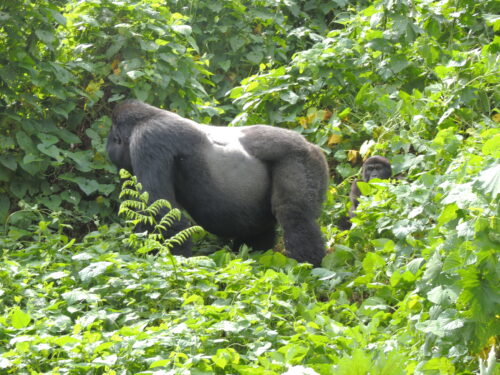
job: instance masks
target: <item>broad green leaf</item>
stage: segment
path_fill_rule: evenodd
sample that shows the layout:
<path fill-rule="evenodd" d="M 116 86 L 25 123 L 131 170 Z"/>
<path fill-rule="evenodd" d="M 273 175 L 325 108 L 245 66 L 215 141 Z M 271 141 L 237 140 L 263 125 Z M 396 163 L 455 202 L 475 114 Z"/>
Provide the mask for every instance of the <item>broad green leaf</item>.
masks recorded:
<path fill-rule="evenodd" d="M 360 308 L 360 313 L 361 313 L 365 315 L 370 316 L 381 310 L 385 310 L 389 309 L 389 305 L 382 298 L 376 297 L 371 297 L 363 301 L 363 302 Z"/>
<path fill-rule="evenodd" d="M 99 186 L 98 182 L 94 180 L 90 180 L 83 177 L 75 177 L 71 175 L 67 174 L 63 175 L 61 175 L 60 178 L 69 181 L 76 183 L 79 187 L 86 195 L 90 195 L 95 192 L 99 190 Z"/>
<path fill-rule="evenodd" d="M 13 171 L 15 171 L 17 167 L 17 163 L 15 158 L 11 155 L 1 155 L 0 158 L 0 163 L 4 165 L 6 167 Z"/>
<path fill-rule="evenodd" d="M 218 349 L 215 355 L 213 356 L 212 357 L 212 361 L 218 366 L 223 369 L 229 364 L 238 364 L 240 361 L 240 355 L 232 348 L 228 348 L 226 349 Z"/>
<path fill-rule="evenodd" d="M 445 288 L 444 290 L 442 286 L 438 286 L 430 291 L 427 295 L 428 300 L 434 303 L 439 305 L 444 304 L 448 305 L 449 297 L 446 289 Z"/>
<path fill-rule="evenodd" d="M 171 360 L 167 359 L 161 359 L 163 360 L 158 360 L 151 363 L 150 368 L 163 367 L 164 367 L 170 364 L 171 362 Z"/>
<path fill-rule="evenodd" d="M 371 369 L 373 365 L 373 361 L 369 354 L 362 351 L 364 350 L 357 348 L 353 350 L 352 356 L 346 354 L 338 361 L 337 368 L 337 373 L 340 375 L 364 375 L 369 374 Z"/>
<path fill-rule="evenodd" d="M 425 261 L 425 259 L 423 258 L 417 258 L 413 259 L 408 263 L 406 267 L 412 274 L 416 275 L 421 266 Z"/>
<path fill-rule="evenodd" d="M 285 101 L 291 104 L 294 104 L 299 100 L 299 96 L 294 93 L 294 92 L 291 91 L 287 91 L 280 94 L 280 98 Z"/>
<path fill-rule="evenodd" d="M 23 131 L 20 131 L 16 132 L 16 139 L 19 146 L 26 152 L 36 153 L 36 148 L 34 143 L 32 139 Z"/>
<path fill-rule="evenodd" d="M 362 262 L 364 271 L 367 273 L 373 273 L 378 269 L 379 269 L 385 265 L 385 260 L 379 255 L 375 253 L 371 252 L 368 252 Z"/>
<path fill-rule="evenodd" d="M 486 141 L 482 148 L 482 152 L 486 155 L 491 155 L 499 159 L 500 155 L 500 134 L 497 134 L 492 138 Z"/>
<path fill-rule="evenodd" d="M 95 262 L 97 263 L 92 263 L 87 267 L 80 271 L 79 274 L 80 277 L 83 282 L 87 282 L 96 277 L 106 272 L 108 268 L 108 267 L 112 266 L 113 263 L 109 262 Z"/>
<path fill-rule="evenodd" d="M 311 368 L 300 365 L 296 365 L 298 366 L 290 366 L 287 371 L 282 374 L 284 375 L 319 375 L 319 373 L 315 371 Z"/>
<path fill-rule="evenodd" d="M 16 329 L 20 329 L 24 328 L 28 326 L 32 319 L 30 315 L 17 308 L 15 308 L 15 309 L 11 311 L 9 315 L 11 326 Z"/>
<path fill-rule="evenodd" d="M 111 354 L 111 355 L 104 357 L 99 357 L 93 360 L 92 362 L 98 364 L 103 364 L 103 365 L 111 367 L 112 366 L 117 362 L 118 358 L 119 357 L 115 354 Z"/>
<path fill-rule="evenodd" d="M 126 73 L 128 77 L 129 77 L 134 80 L 136 80 L 141 77 L 144 76 L 145 73 L 137 70 L 131 70 Z"/>
<path fill-rule="evenodd" d="M 83 290 L 74 290 L 63 293 L 62 296 L 66 302 L 70 305 L 83 301 L 93 302 L 97 302 L 100 300 L 97 295 L 87 292 Z"/>
<path fill-rule="evenodd" d="M 56 344 L 62 346 L 76 344 L 80 342 L 79 340 L 74 337 L 68 336 L 67 336 L 56 337 L 55 342 Z"/>
<path fill-rule="evenodd" d="M 51 157 L 61 163 L 64 159 L 61 153 L 63 151 L 56 146 L 55 145 L 47 146 L 44 144 L 38 144 L 37 147 L 42 153 Z"/>
<path fill-rule="evenodd" d="M 439 371 L 440 374 L 451 374 L 449 375 L 455 374 L 455 368 L 453 364 L 449 358 L 441 357 L 437 358 L 433 358 L 426 362 L 423 367 L 424 370 L 434 370 Z"/>
<path fill-rule="evenodd" d="M 187 36 L 192 34 L 192 30 L 191 26 L 187 25 L 171 25 L 171 28 L 176 32 L 183 35 Z"/>
<path fill-rule="evenodd" d="M 69 276 L 69 273 L 61 271 L 57 271 L 59 272 L 54 272 L 47 275 L 45 277 L 46 280 L 51 280 L 49 279 L 57 280 L 61 279 L 65 277 Z"/>
<path fill-rule="evenodd" d="M 459 208 L 458 207 L 456 203 L 452 203 L 445 206 L 437 220 L 439 225 L 443 225 L 457 218 L 457 212 Z"/>
<path fill-rule="evenodd" d="M 374 190 L 370 184 L 366 182 L 359 180 L 361 181 L 357 181 L 357 185 L 363 195 L 371 195 Z"/>
<path fill-rule="evenodd" d="M 39 39 L 46 44 L 50 45 L 55 39 L 55 35 L 53 31 L 44 30 L 38 29 L 36 29 L 35 32 Z"/>
<path fill-rule="evenodd" d="M 486 193 L 491 195 L 494 200 L 500 193 L 500 164 L 497 164 L 481 172 L 478 178 L 478 183 L 479 181 L 478 187 Z"/>
<path fill-rule="evenodd" d="M 66 152 L 65 151 L 65 155 L 75 161 L 77 165 L 78 170 L 82 171 L 83 172 L 88 172 L 92 171 L 93 167 L 92 156 L 93 156 L 91 151 L 90 150 L 88 151 Z"/>
<path fill-rule="evenodd" d="M 14 364 L 6 358 L 0 357 L 0 369 L 6 369 L 13 366 Z"/>
<path fill-rule="evenodd" d="M 242 36 L 236 35 L 233 36 L 229 38 L 229 43 L 233 51 L 237 51 L 238 50 L 246 44 L 245 40 Z"/>
<path fill-rule="evenodd" d="M 262 52 L 258 50 L 254 50 L 250 52 L 249 52 L 246 57 L 251 62 L 255 64 L 257 64 L 261 62 L 263 60 L 264 56 Z"/>
<path fill-rule="evenodd" d="M 466 208 L 470 205 L 477 204 L 478 200 L 477 194 L 473 190 L 473 183 L 465 183 L 463 184 L 459 184 L 453 185 L 451 189 L 444 198 L 441 203 L 445 205 L 455 204 L 460 208 Z"/>
<path fill-rule="evenodd" d="M 66 18 L 59 12 L 54 9 L 48 9 L 55 21 L 56 21 L 61 25 L 65 26 L 67 22 L 66 23 Z"/>

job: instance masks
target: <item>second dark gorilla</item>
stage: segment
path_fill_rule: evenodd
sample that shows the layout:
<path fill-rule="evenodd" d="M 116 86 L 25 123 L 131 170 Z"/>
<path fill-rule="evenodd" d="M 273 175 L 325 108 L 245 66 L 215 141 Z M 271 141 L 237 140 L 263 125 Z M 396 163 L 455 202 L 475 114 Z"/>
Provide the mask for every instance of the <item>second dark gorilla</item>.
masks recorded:
<path fill-rule="evenodd" d="M 392 168 L 389 160 L 383 157 L 379 156 L 372 156 L 366 160 L 363 164 L 362 171 L 362 181 L 367 182 L 375 178 L 382 179 L 389 179 L 392 175 Z M 349 197 L 352 203 L 351 208 L 349 212 L 350 217 L 355 216 L 354 211 L 356 210 L 359 203 L 358 200 L 361 195 L 361 192 L 357 184 L 359 180 L 355 180 L 351 186 L 351 191 Z"/>
<path fill-rule="evenodd" d="M 264 250 L 274 247 L 277 222 L 283 228 L 285 247 L 288 255 L 300 262 L 309 262 L 316 266 L 320 265 L 325 252 L 321 232 L 317 222 L 328 182 L 328 169 L 325 158 L 320 148 L 306 141 L 301 135 L 289 130 L 262 125 L 232 128 L 203 125 L 135 100 L 129 100 L 117 106 L 112 115 L 113 124 L 108 138 L 107 149 L 111 161 L 119 168 L 123 168 L 136 175 L 144 190 L 149 192 L 151 202 L 161 198 L 166 199 L 175 207 L 184 208 L 198 224 L 214 234 L 235 240 L 235 246 L 247 244 L 255 249 Z M 169 236 L 188 226 L 188 221 L 184 218 L 172 227 Z M 191 254 L 190 244 L 186 243 L 172 252 L 188 256 Z"/>

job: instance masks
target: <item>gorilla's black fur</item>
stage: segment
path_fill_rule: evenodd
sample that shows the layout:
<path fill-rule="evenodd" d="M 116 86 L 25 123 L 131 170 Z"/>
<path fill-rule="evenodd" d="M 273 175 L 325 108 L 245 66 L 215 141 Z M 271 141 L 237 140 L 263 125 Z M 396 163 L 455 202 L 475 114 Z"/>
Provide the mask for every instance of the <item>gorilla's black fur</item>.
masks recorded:
<path fill-rule="evenodd" d="M 363 164 L 362 171 L 362 181 L 367 182 L 375 178 L 382 179 L 389 179 L 392 175 L 392 168 L 389 160 L 383 157 L 379 156 L 372 156 L 366 160 Z M 351 208 L 349 212 L 350 217 L 355 216 L 354 211 L 356 210 L 359 203 L 358 200 L 361 195 L 361 192 L 357 184 L 359 180 L 355 180 L 351 186 L 351 191 L 349 197 L 352 203 Z"/>
<path fill-rule="evenodd" d="M 208 231 L 220 236 L 234 239 L 235 248 L 243 243 L 260 250 L 272 248 L 274 244 L 276 222 L 283 227 L 285 245 L 288 255 L 301 262 L 309 262 L 318 267 L 324 254 L 324 245 L 319 227 L 316 223 L 324 197 L 328 180 L 328 170 L 325 158 L 321 150 L 293 131 L 262 125 L 232 128 L 203 125 L 135 100 L 128 100 L 117 106 L 112 115 L 113 124 L 108 138 L 107 149 L 110 160 L 119 168 L 123 168 L 136 175 L 144 190 L 149 192 L 150 200 L 167 199 L 175 207 L 184 208 L 196 222 Z M 187 256 L 191 254 L 190 244 L 186 243 L 173 252 Z M 189 225 L 184 217 L 167 235 L 175 233 Z"/>

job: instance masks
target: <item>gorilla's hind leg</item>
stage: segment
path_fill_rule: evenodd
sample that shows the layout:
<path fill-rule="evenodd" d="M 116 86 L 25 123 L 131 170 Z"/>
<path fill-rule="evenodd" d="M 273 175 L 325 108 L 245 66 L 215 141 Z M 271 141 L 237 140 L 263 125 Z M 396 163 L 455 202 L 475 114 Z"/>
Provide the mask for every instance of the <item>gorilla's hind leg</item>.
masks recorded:
<path fill-rule="evenodd" d="M 323 162 L 321 158 L 316 159 L 301 155 L 280 162 L 275 165 L 272 172 L 272 205 L 273 213 L 283 229 L 285 246 L 288 255 L 300 262 L 308 262 L 320 267 L 321 261 L 325 254 L 325 248 L 320 228 L 317 222 L 319 216 L 328 178 L 322 164 Z"/>
<path fill-rule="evenodd" d="M 300 262 L 308 262 L 312 264 L 316 267 L 319 267 L 325 254 L 325 250 L 320 227 L 316 222 L 315 217 L 303 211 L 279 207 L 276 213 L 278 220 L 283 228 L 285 247 L 289 256 Z"/>

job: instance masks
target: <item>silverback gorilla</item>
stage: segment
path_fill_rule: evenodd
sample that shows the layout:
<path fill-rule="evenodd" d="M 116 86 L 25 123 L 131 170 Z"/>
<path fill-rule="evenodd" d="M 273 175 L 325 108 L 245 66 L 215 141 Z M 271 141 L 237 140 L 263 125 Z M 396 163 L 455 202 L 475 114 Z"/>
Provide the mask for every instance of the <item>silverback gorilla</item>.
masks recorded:
<path fill-rule="evenodd" d="M 375 178 L 382 179 L 389 179 L 392 175 L 392 169 L 389 160 L 383 157 L 379 156 L 372 156 L 366 160 L 363 164 L 362 171 L 362 181 L 367 182 Z M 354 212 L 357 208 L 359 203 L 358 200 L 361 195 L 361 192 L 357 184 L 358 180 L 354 180 L 351 186 L 351 191 L 349 197 L 352 203 L 351 208 L 349 212 L 349 216 L 351 217 L 355 216 Z"/>
<path fill-rule="evenodd" d="M 328 170 L 325 158 L 320 148 L 306 141 L 301 135 L 289 130 L 262 125 L 232 128 L 202 125 L 169 112 L 135 100 L 129 100 L 117 105 L 112 114 L 112 125 L 108 139 L 107 150 L 110 160 L 119 168 L 123 168 L 136 175 L 144 190 L 149 192 L 150 200 L 167 199 L 173 206 L 185 209 L 194 220 L 208 231 L 222 237 L 234 239 L 234 249 L 245 243 L 257 250 L 266 250 L 274 247 L 277 222 L 283 228 L 285 247 L 288 255 L 300 262 L 308 262 L 319 267 L 325 251 L 321 233 L 316 220 L 319 216 L 328 181 Z M 183 217 L 166 235 L 171 235 L 188 226 L 188 220 Z M 190 243 L 186 243 L 173 250 L 173 254 L 191 255 Z"/>

